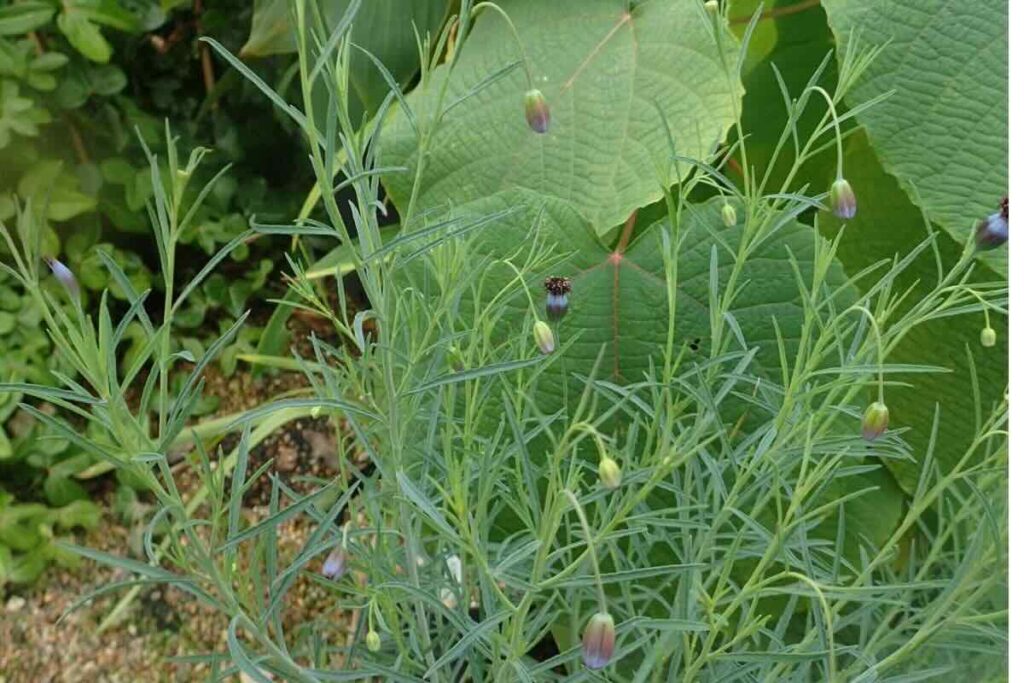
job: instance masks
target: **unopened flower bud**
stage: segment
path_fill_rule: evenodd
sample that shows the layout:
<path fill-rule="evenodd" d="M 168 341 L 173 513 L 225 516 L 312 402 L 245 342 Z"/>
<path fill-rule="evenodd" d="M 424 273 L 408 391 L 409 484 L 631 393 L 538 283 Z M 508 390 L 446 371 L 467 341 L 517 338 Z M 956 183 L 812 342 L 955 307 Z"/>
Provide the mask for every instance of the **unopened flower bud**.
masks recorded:
<path fill-rule="evenodd" d="M 454 345 L 450 345 L 447 351 L 446 357 L 449 367 L 455 372 L 462 372 L 465 367 L 460 349 Z"/>
<path fill-rule="evenodd" d="M 979 250 L 992 250 L 1008 242 L 1008 197 L 1004 197 L 1000 205 L 1000 210 L 992 214 L 978 223 L 975 230 L 975 242 Z"/>
<path fill-rule="evenodd" d="M 321 574 L 325 577 L 332 580 L 336 580 L 340 578 L 344 575 L 346 568 L 346 555 L 345 550 L 341 547 L 333 549 L 324 562 L 321 569 Z"/>
<path fill-rule="evenodd" d="M 69 268 L 56 259 L 49 257 L 44 257 L 45 261 L 58 281 L 60 282 L 73 300 L 78 300 L 80 296 L 80 289 L 75 277 Z"/>
<path fill-rule="evenodd" d="M 615 628 L 614 621 L 611 615 L 605 612 L 598 612 L 591 617 L 584 631 L 582 639 L 582 657 L 584 665 L 591 669 L 599 669 L 605 667 L 610 661 L 614 655 L 615 637 Z"/>
<path fill-rule="evenodd" d="M 839 178 L 833 184 L 830 190 L 830 197 L 831 207 L 834 215 L 843 220 L 849 220 L 855 217 L 857 207 L 855 194 L 849 182 L 843 178 Z"/>
<path fill-rule="evenodd" d="M 374 653 L 379 651 L 381 646 L 381 638 L 377 631 L 372 629 L 367 632 L 365 639 L 366 646 L 369 651 Z"/>
<path fill-rule="evenodd" d="M 553 333 L 549 325 L 543 321 L 537 320 L 534 325 L 533 334 L 534 332 L 534 338 L 539 349 L 543 354 L 549 354 L 553 352 L 555 348 L 555 341 Z"/>
<path fill-rule="evenodd" d="M 567 311 L 569 306 L 569 301 L 568 296 L 571 291 L 571 281 L 565 277 L 553 276 L 546 278 L 544 285 L 547 292 L 546 310 L 548 319 L 552 321 L 557 321 L 563 317 Z"/>
<path fill-rule="evenodd" d="M 319 418 L 323 413 L 323 406 L 317 405 L 312 408 L 310 412 L 310 416 L 315 419 Z"/>
<path fill-rule="evenodd" d="M 603 456 L 599 462 L 598 471 L 599 477 L 603 485 L 609 489 L 616 489 L 621 485 L 622 477 L 621 470 L 618 464 L 610 457 Z"/>
<path fill-rule="evenodd" d="M 983 347 L 991 347 L 995 346 L 997 339 L 996 331 L 992 328 L 987 326 L 981 331 L 980 338 L 980 342 Z"/>
<path fill-rule="evenodd" d="M 862 437 L 868 441 L 873 441 L 883 434 L 887 430 L 889 421 L 889 411 L 886 405 L 878 400 L 869 405 L 864 414 L 862 420 Z"/>
<path fill-rule="evenodd" d="M 717 0 L 707 0 L 704 4 L 705 8 L 709 15 L 716 16 L 719 10 L 719 6 Z"/>
<path fill-rule="evenodd" d="M 722 205 L 721 214 L 722 220 L 725 226 L 732 227 L 736 225 L 737 221 L 737 215 L 736 211 L 732 205 L 728 203 Z"/>
<path fill-rule="evenodd" d="M 550 124 L 550 109 L 541 91 L 537 89 L 530 89 L 525 96 L 525 107 L 526 119 L 531 129 L 537 133 L 542 134 L 547 132 Z"/>

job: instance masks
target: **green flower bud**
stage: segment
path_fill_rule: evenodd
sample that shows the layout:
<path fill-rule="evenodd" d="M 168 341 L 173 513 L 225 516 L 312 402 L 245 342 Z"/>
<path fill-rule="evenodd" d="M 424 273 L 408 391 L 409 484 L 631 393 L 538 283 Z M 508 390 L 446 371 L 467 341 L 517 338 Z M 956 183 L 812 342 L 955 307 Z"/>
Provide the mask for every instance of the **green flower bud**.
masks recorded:
<path fill-rule="evenodd" d="M 311 417 L 315 419 L 319 418 L 323 413 L 323 406 L 317 405 L 312 408 L 310 412 Z"/>
<path fill-rule="evenodd" d="M 992 328 L 987 326 L 981 331 L 980 338 L 981 346 L 989 348 L 995 346 L 997 339 L 996 331 Z"/>
<path fill-rule="evenodd" d="M 835 216 L 844 220 L 849 220 L 855 217 L 857 207 L 855 194 L 849 182 L 842 178 L 835 180 L 830 191 L 830 198 L 832 210 Z"/>
<path fill-rule="evenodd" d="M 449 367 L 455 372 L 462 372 L 465 367 L 460 349 L 454 345 L 450 345 L 447 351 L 446 357 Z"/>
<path fill-rule="evenodd" d="M 549 354 L 553 352 L 555 348 L 555 341 L 553 333 L 549 325 L 543 321 L 537 320 L 533 327 L 534 338 L 539 349 L 544 354 Z"/>
<path fill-rule="evenodd" d="M 605 612 L 598 612 L 591 617 L 584 631 L 582 639 L 582 657 L 584 665 L 591 669 L 599 669 L 607 666 L 614 654 L 615 638 L 615 628 L 614 621 L 611 615 Z"/>
<path fill-rule="evenodd" d="M 868 441 L 873 441 L 883 434 L 887 430 L 889 421 L 889 411 L 886 405 L 878 400 L 869 405 L 864 414 L 862 420 L 862 437 Z"/>
<path fill-rule="evenodd" d="M 617 489 L 621 484 L 622 477 L 620 467 L 614 460 L 609 457 L 605 456 L 600 459 L 598 470 L 599 477 L 603 485 L 609 489 Z"/>
<path fill-rule="evenodd" d="M 706 10 L 709 14 L 713 16 L 717 15 L 719 10 L 719 6 L 717 0 L 707 0 L 704 4 Z"/>
<path fill-rule="evenodd" d="M 377 631 L 370 629 L 367 633 L 365 639 L 366 646 L 369 651 L 375 653 L 379 651 L 381 646 L 381 638 Z"/>
<path fill-rule="evenodd" d="M 725 226 L 732 227 L 736 225 L 737 221 L 737 213 L 730 203 L 725 203 L 722 207 L 721 214 L 722 220 Z"/>
<path fill-rule="evenodd" d="M 550 109 L 541 91 L 537 89 L 531 89 L 525 95 L 525 107 L 526 119 L 531 129 L 540 134 L 546 133 L 550 124 Z"/>

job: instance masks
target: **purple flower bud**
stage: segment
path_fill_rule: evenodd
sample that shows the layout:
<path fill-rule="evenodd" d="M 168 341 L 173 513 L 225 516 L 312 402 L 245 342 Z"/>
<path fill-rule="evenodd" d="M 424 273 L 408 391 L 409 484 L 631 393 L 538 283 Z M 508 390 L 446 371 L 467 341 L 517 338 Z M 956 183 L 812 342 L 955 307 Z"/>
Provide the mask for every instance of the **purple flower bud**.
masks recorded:
<path fill-rule="evenodd" d="M 569 303 L 568 296 L 571 290 L 571 281 L 565 277 L 553 276 L 546 278 L 544 285 L 548 294 L 547 298 L 546 309 L 547 315 L 549 320 L 556 321 L 562 318 L 568 310 Z"/>
<path fill-rule="evenodd" d="M 78 300 L 80 296 L 80 289 L 76 279 L 71 270 L 58 260 L 50 257 L 44 257 L 45 261 L 58 281 L 60 281 L 63 286 L 73 300 Z"/>
<path fill-rule="evenodd" d="M 873 441 L 883 434 L 887 430 L 889 422 L 889 411 L 886 405 L 878 400 L 869 405 L 864 414 L 862 420 L 862 437 L 868 441 Z"/>
<path fill-rule="evenodd" d="M 992 250 L 1008 242 L 1008 197 L 1004 197 L 1000 205 L 1000 210 L 992 214 L 978 223 L 975 230 L 975 242 L 979 250 Z"/>
<path fill-rule="evenodd" d="M 832 210 L 835 216 L 844 220 L 849 220 L 854 218 L 857 209 L 856 198 L 850 183 L 843 178 L 839 178 L 833 184 L 830 191 L 830 198 Z"/>
<path fill-rule="evenodd" d="M 548 324 L 538 319 L 534 325 L 533 332 L 535 341 L 542 354 L 549 354 L 553 352 L 555 348 L 555 342 L 553 332 Z"/>
<path fill-rule="evenodd" d="M 325 577 L 332 580 L 338 580 L 343 576 L 346 570 L 346 554 L 343 548 L 337 546 L 328 556 L 324 562 L 321 569 L 321 574 Z"/>
<path fill-rule="evenodd" d="M 550 124 L 550 110 L 543 95 L 539 89 L 530 89 L 525 96 L 525 107 L 526 119 L 531 129 L 540 134 L 546 133 Z"/>
<path fill-rule="evenodd" d="M 599 669 L 607 666 L 614 654 L 615 640 L 615 628 L 614 621 L 611 615 L 605 612 L 598 612 L 591 617 L 584 631 L 582 639 L 582 657 L 584 665 L 591 669 Z"/>

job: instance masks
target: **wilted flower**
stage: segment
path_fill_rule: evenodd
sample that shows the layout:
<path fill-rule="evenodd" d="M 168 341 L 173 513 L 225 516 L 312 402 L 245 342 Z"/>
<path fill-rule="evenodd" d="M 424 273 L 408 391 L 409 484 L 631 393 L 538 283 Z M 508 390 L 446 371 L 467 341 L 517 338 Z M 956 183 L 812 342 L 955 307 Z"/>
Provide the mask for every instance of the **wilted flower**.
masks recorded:
<path fill-rule="evenodd" d="M 732 227 L 736 225 L 737 221 L 737 214 L 735 209 L 729 202 L 722 205 L 721 214 L 722 220 L 725 226 Z"/>
<path fill-rule="evenodd" d="M 528 91 L 525 95 L 525 107 L 526 119 L 531 129 L 540 134 L 546 133 L 550 124 L 550 109 L 541 91 L 535 88 Z"/>
<path fill-rule="evenodd" d="M 994 249 L 1008 242 L 1008 197 L 1004 197 L 1000 204 L 1000 210 L 992 214 L 978 223 L 975 230 L 975 242 L 979 250 L 989 250 Z"/>
<path fill-rule="evenodd" d="M 381 638 L 376 630 L 371 629 L 366 633 L 365 641 L 367 649 L 371 652 L 379 652 L 381 645 Z"/>
<path fill-rule="evenodd" d="M 622 477 L 620 467 L 611 457 L 603 456 L 599 462 L 598 471 L 599 477 L 603 485 L 609 489 L 617 489 L 621 484 Z"/>
<path fill-rule="evenodd" d="M 73 300 L 78 300 L 80 296 L 80 288 L 74 275 L 69 268 L 56 259 L 49 257 L 44 257 L 45 261 L 58 281 L 60 281 L 63 286 Z"/>
<path fill-rule="evenodd" d="M 534 325 L 533 332 L 536 343 L 542 354 L 549 354 L 553 352 L 555 348 L 555 342 L 553 332 L 548 324 L 538 319 Z"/>
<path fill-rule="evenodd" d="M 830 198 L 832 210 L 835 216 L 844 220 L 849 220 L 854 218 L 857 209 L 856 198 L 852 188 L 849 182 L 843 178 L 839 178 L 833 184 L 830 191 Z"/>
<path fill-rule="evenodd" d="M 321 570 L 321 574 L 325 577 L 332 580 L 336 580 L 342 577 L 345 572 L 347 563 L 345 549 L 339 546 L 330 552 L 323 564 Z"/>
<path fill-rule="evenodd" d="M 980 342 L 983 347 L 992 347 L 996 344 L 997 338 L 996 331 L 987 325 L 981 332 L 980 337 Z"/>
<path fill-rule="evenodd" d="M 886 405 L 878 400 L 869 405 L 864 414 L 862 420 L 862 437 L 868 441 L 873 441 L 883 434 L 887 429 L 889 421 L 889 411 Z"/>
<path fill-rule="evenodd" d="M 549 320 L 556 321 L 562 318 L 568 310 L 569 304 L 568 296 L 571 291 L 571 281 L 566 277 L 553 276 L 546 278 L 544 285 L 547 292 L 546 312 Z"/>
<path fill-rule="evenodd" d="M 606 612 L 597 612 L 590 619 L 584 631 L 582 639 L 582 657 L 584 665 L 591 669 L 599 669 L 605 667 L 610 661 L 614 655 L 615 637 L 615 627 L 613 617 Z"/>

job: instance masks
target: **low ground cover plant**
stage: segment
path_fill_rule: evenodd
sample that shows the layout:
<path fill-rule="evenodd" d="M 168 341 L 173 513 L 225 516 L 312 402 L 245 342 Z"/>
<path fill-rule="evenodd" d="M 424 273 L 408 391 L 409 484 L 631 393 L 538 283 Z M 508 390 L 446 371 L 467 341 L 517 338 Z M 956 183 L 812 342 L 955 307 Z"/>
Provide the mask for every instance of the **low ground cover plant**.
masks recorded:
<path fill-rule="evenodd" d="M 289 294 L 278 305 L 324 318 L 338 341 L 311 334 L 307 353 L 263 357 L 263 363 L 305 374 L 307 390 L 226 419 L 190 425 L 205 369 L 245 326 L 244 315 L 199 354 L 171 347 L 174 320 L 237 244 L 229 241 L 190 281 L 175 283 L 176 255 L 209 185 L 197 181 L 203 150 L 183 159 L 170 131 L 162 150 L 146 148 L 153 196 L 148 206 L 165 285 L 154 294 L 135 288 L 114 260 L 106 263 L 128 304 L 83 309 L 76 275 L 41 249 L 29 204 L 2 233 L 14 260 L 4 271 L 35 297 L 49 334 L 71 368 L 57 389 L 25 382 L 0 387 L 53 405 L 56 412 L 22 404 L 47 429 L 135 480 L 158 501 L 138 560 L 65 544 L 58 547 L 128 570 L 132 577 L 102 591 L 126 590 L 121 606 L 147 584 L 171 584 L 224 614 L 226 652 L 197 654 L 218 676 L 244 674 L 254 680 L 485 680 L 848 681 L 917 680 L 1002 671 L 1005 651 L 1007 411 L 1002 326 L 1006 311 L 1005 130 L 986 107 L 957 146 L 974 149 L 936 177 L 929 165 L 946 154 L 945 101 L 931 109 L 915 145 L 892 129 L 909 115 L 905 87 L 974 107 L 969 85 L 950 95 L 938 83 L 906 75 L 902 65 L 926 60 L 915 40 L 894 56 L 880 32 L 922 33 L 911 9 L 834 0 L 798 9 L 695 2 L 592 0 L 455 3 L 417 37 L 417 78 L 396 77 L 363 41 L 361 4 L 261 3 L 262 19 L 277 11 L 293 29 L 300 97 L 291 103 L 215 40 L 210 49 L 259 88 L 305 135 L 319 209 L 288 223 L 255 218 L 237 241 L 273 234 L 330 248 L 329 268 L 305 249 L 289 253 Z M 273 429 L 299 416 L 328 417 L 341 434 L 338 477 L 298 493 L 249 454 Z M 357 621 L 351 638 L 320 617 L 286 630 L 282 618 L 298 576 L 314 579 Z M 1005 5 L 956 9 L 993 20 L 964 42 L 1005 45 Z M 314 527 L 297 555 L 279 554 L 277 527 L 303 515 Z M 245 492 L 264 479 L 272 485 L 268 516 L 248 525 L 241 514 Z M 200 489 L 182 492 L 168 465 L 168 452 L 185 443 Z M 377 101 L 359 91 L 356 63 L 374 67 L 387 86 Z M 146 330 L 145 346 L 125 364 L 116 352 L 134 323 Z M 801 42 L 780 29 L 788 14 L 799 17 Z M 347 289 L 368 301 L 366 310 L 349 310 Z M 839 45 L 807 66 L 806 57 L 835 39 Z M 998 70 L 977 77 L 1006 93 Z M 775 104 L 757 110 L 767 82 Z M 949 31 L 955 16 L 922 30 Z"/>

